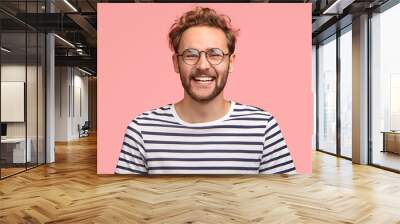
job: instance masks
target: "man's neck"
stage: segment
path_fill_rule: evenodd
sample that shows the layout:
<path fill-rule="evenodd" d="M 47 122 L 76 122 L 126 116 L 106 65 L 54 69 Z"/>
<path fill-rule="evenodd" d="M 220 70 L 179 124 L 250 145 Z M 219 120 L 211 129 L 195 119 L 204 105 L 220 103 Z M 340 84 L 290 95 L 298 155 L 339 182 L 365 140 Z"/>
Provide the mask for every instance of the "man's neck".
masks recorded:
<path fill-rule="evenodd" d="M 175 108 L 176 112 L 180 118 L 186 122 L 191 123 L 201 123 L 213 121 L 221 118 L 228 113 L 230 108 L 231 102 L 219 96 L 210 101 L 206 102 L 199 102 L 194 100 L 190 97 L 185 96 L 183 99 L 175 104 Z"/>

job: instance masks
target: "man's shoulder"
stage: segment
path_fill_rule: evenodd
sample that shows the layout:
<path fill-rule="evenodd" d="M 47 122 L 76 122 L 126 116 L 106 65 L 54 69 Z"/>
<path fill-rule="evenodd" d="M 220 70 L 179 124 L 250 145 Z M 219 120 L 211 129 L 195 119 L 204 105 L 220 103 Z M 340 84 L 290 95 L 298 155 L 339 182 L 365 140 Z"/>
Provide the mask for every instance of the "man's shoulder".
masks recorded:
<path fill-rule="evenodd" d="M 153 119 L 160 118 L 165 117 L 163 118 L 173 117 L 172 110 L 171 111 L 172 104 L 167 104 L 162 106 L 145 111 L 136 116 L 132 119 L 132 122 L 137 123 L 137 121 L 145 119 Z"/>
<path fill-rule="evenodd" d="M 269 117 L 273 117 L 272 113 L 271 113 L 267 110 L 263 108 L 249 104 L 244 104 L 239 102 L 235 102 L 235 107 L 233 111 L 234 113 L 239 114 L 258 115 L 264 115 Z"/>

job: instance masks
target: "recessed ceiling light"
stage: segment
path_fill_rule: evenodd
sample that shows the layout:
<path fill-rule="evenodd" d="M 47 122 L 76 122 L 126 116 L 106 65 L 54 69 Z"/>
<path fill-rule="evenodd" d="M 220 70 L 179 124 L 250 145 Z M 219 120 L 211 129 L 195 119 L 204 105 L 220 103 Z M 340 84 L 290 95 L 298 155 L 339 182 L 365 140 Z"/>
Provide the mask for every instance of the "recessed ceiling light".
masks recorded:
<path fill-rule="evenodd" d="M 93 75 L 93 74 L 89 72 L 78 67 L 78 71 L 79 70 L 84 73 L 90 75 L 90 76 Z"/>
<path fill-rule="evenodd" d="M 3 51 L 7 53 L 10 53 L 12 51 L 4 47 L 1 47 L 1 51 Z"/>
<path fill-rule="evenodd" d="M 78 12 L 78 10 L 69 2 L 67 1 L 69 0 L 64 0 L 64 1 L 73 11 Z"/>
<path fill-rule="evenodd" d="M 74 48 L 75 48 L 75 45 L 74 45 L 70 42 L 60 36 L 56 34 L 53 35 L 68 45 Z"/>
<path fill-rule="evenodd" d="M 354 2 L 356 0 L 335 0 L 327 9 L 326 8 L 322 14 L 326 15 L 329 14 L 342 14 L 344 9 Z"/>

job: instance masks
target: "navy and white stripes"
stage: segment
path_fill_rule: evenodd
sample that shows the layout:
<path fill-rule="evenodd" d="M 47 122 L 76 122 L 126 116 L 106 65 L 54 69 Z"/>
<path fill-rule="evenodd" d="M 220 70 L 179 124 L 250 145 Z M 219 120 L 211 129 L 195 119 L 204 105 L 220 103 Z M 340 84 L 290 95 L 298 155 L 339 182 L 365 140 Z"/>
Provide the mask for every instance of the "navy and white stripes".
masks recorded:
<path fill-rule="evenodd" d="M 176 112 L 173 103 L 165 106 L 142 113 L 131 122 L 126 129 L 121 150 L 115 172 L 119 174 L 259 174 L 267 174 L 280 173 L 295 174 L 296 170 L 294 163 L 277 122 L 271 114 L 259 108 L 238 103 L 232 102 L 230 110 L 224 117 L 214 121 L 202 123 L 188 123 L 180 119 Z"/>

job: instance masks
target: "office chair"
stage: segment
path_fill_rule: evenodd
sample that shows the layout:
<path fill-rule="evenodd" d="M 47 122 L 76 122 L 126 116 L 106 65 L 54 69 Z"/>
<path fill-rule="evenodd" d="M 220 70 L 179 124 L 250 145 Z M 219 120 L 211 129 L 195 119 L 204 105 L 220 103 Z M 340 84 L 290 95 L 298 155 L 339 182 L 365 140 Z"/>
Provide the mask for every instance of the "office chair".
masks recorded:
<path fill-rule="evenodd" d="M 85 121 L 84 125 L 83 126 L 79 128 L 79 138 L 82 137 L 86 137 L 90 134 L 88 132 L 90 128 L 89 121 Z"/>

